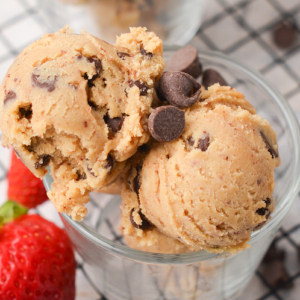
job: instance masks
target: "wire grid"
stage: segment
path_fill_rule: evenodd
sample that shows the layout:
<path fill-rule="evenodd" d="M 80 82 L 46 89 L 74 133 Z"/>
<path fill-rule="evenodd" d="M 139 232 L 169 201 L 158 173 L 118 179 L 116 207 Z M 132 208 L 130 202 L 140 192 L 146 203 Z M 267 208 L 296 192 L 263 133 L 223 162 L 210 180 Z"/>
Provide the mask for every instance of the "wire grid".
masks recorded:
<path fill-rule="evenodd" d="M 300 117 L 300 42 L 299 37 L 292 47 L 285 50 L 278 49 L 272 42 L 271 33 L 275 24 L 283 18 L 288 17 L 292 19 L 300 33 L 300 0 L 209 0 L 206 13 L 201 28 L 197 33 L 191 43 L 202 48 L 221 51 L 226 54 L 249 65 L 261 73 L 282 92 L 291 105 L 298 117 Z M 22 49 L 45 33 L 51 31 L 39 13 L 39 5 L 37 0 L 7 0 L 0 0 L 1 7 L 0 18 L 0 81 L 4 76 L 6 71 L 16 56 Z M 297 220 L 300 212 L 299 195 L 275 239 L 275 244 L 286 251 L 286 266 L 289 276 L 288 281 L 276 288 L 272 288 L 259 270 L 238 300 L 252 300 L 256 299 L 263 300 L 294 300 L 300 298 L 300 269 L 298 260 L 300 239 L 300 224 Z M 82 259 L 76 255 L 77 265 L 76 283 L 77 287 L 77 299 L 96 300 L 107 300 L 101 292 L 92 282 L 86 273 Z M 0 202 L 4 202 L 6 198 L 6 191 L 7 185 L 6 176 L 9 165 L 9 151 L 2 148 L 0 152 Z M 63 225 L 57 214 L 49 214 L 52 208 L 51 204 L 45 203 L 35 211 L 59 225 Z M 122 237 L 114 231 L 112 226 L 108 222 L 107 226 L 111 231 L 114 240 L 122 243 Z M 290 290 L 285 290 L 284 286 L 292 282 L 296 285 Z M 92 198 L 91 205 L 99 209 L 98 205 Z"/>

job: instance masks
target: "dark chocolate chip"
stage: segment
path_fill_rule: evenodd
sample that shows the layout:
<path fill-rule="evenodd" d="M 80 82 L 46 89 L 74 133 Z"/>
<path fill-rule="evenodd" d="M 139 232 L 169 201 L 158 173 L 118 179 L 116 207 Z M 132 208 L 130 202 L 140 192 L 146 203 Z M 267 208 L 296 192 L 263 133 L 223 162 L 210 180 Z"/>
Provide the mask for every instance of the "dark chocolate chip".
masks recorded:
<path fill-rule="evenodd" d="M 123 123 L 124 120 L 123 117 L 120 117 L 110 118 L 108 113 L 104 116 L 104 120 L 107 125 L 111 131 L 115 133 L 121 130 Z"/>
<path fill-rule="evenodd" d="M 49 92 L 51 92 L 55 89 L 55 85 L 57 78 L 57 76 L 53 76 L 55 77 L 51 79 L 49 78 L 45 81 L 44 81 L 40 79 L 40 75 L 32 74 L 31 80 L 32 78 L 32 84 L 37 87 L 45 89 Z"/>
<path fill-rule="evenodd" d="M 266 206 L 269 206 L 271 203 L 271 199 L 270 198 L 266 198 L 264 201 L 266 204 Z"/>
<path fill-rule="evenodd" d="M 77 60 L 81 60 L 83 57 L 83 55 L 77 55 L 76 58 Z"/>
<path fill-rule="evenodd" d="M 285 253 L 284 251 L 277 248 L 274 242 L 270 245 L 270 246 L 267 252 L 264 257 L 262 262 L 265 263 L 269 263 L 274 261 L 277 260 L 283 261 L 285 257 Z"/>
<path fill-rule="evenodd" d="M 176 51 L 172 56 L 168 64 L 168 71 L 179 71 L 184 72 L 196 78 L 200 76 L 202 72 L 202 66 L 198 58 L 198 54 L 196 49 L 192 46 L 188 45 Z"/>
<path fill-rule="evenodd" d="M 79 170 L 77 170 L 76 175 L 77 173 L 77 177 L 76 181 L 83 180 L 85 180 L 87 178 L 86 173 L 82 172 Z"/>
<path fill-rule="evenodd" d="M 257 208 L 256 213 L 261 216 L 262 216 L 266 215 L 269 211 L 267 208 L 263 207 L 258 209 Z"/>
<path fill-rule="evenodd" d="M 89 77 L 87 73 L 86 73 L 83 75 L 84 79 L 88 81 L 87 83 L 90 88 L 95 86 L 93 82 L 96 78 L 98 78 L 100 73 L 102 69 L 102 64 L 100 60 L 96 57 L 88 57 L 86 58 L 89 63 L 93 63 L 95 66 L 96 74 L 93 75 L 92 78 L 89 79 Z"/>
<path fill-rule="evenodd" d="M 143 230 L 147 230 L 153 227 L 153 226 L 147 219 L 141 211 L 138 212 L 139 215 L 141 219 L 142 223 L 141 225 L 136 224 L 133 218 L 133 214 L 134 210 L 133 208 L 130 215 L 130 220 L 132 224 L 135 228 Z"/>
<path fill-rule="evenodd" d="M 268 141 L 266 137 L 263 133 L 264 132 L 260 131 L 260 134 L 264 142 L 269 153 L 271 154 L 272 158 L 278 158 L 278 153 L 273 149 L 271 145 Z"/>
<path fill-rule="evenodd" d="M 198 143 L 197 148 L 204 152 L 207 150 L 210 144 L 210 138 L 208 134 L 205 135 L 207 136 L 203 137 L 205 138 L 199 139 Z"/>
<path fill-rule="evenodd" d="M 26 119 L 30 120 L 32 116 L 32 106 L 30 103 L 30 106 L 26 107 L 20 107 L 19 110 L 19 118 L 21 119 L 25 117 Z"/>
<path fill-rule="evenodd" d="M 130 54 L 123 52 L 117 52 L 117 55 L 123 60 L 125 60 L 125 58 L 130 56 Z"/>
<path fill-rule="evenodd" d="M 266 216 L 266 220 L 260 223 L 255 227 L 254 226 L 253 231 L 255 231 L 260 229 L 266 224 L 268 217 L 269 219 L 270 213 L 269 211 L 268 214 Z"/>
<path fill-rule="evenodd" d="M 102 64 L 99 58 L 95 57 L 88 57 L 87 60 L 90 63 L 94 63 L 97 75 L 99 75 L 102 69 Z M 93 80 L 96 78 L 92 79 Z M 95 74 L 94 76 L 96 76 Z"/>
<path fill-rule="evenodd" d="M 110 154 L 108 154 L 106 161 L 106 163 L 104 167 L 105 169 L 109 169 L 109 171 L 111 171 L 114 165 L 114 160 L 112 155 Z"/>
<path fill-rule="evenodd" d="M 142 168 L 142 166 L 137 166 L 136 168 L 137 174 L 134 179 L 133 182 L 133 189 L 138 196 L 139 196 L 139 191 L 141 186 L 140 179 L 140 175 Z"/>
<path fill-rule="evenodd" d="M 94 110 L 97 110 L 98 108 L 98 106 L 92 101 L 88 101 L 88 105 Z"/>
<path fill-rule="evenodd" d="M 206 89 L 212 85 L 219 83 L 220 86 L 225 86 L 229 85 L 227 83 L 221 75 L 216 71 L 212 69 L 208 69 L 204 71 L 202 79 L 202 84 Z"/>
<path fill-rule="evenodd" d="M 22 145 L 23 149 L 31 153 L 35 152 L 34 151 L 33 146 L 31 145 L 23 145 L 23 147 Z"/>
<path fill-rule="evenodd" d="M 96 174 L 92 171 L 92 167 L 91 169 L 87 163 L 87 169 L 88 171 L 92 176 L 96 177 Z"/>
<path fill-rule="evenodd" d="M 295 25 L 292 20 L 287 18 L 288 19 L 283 20 L 276 24 L 273 30 L 273 40 L 276 45 L 280 48 L 284 49 L 289 47 L 295 42 L 297 34 L 297 30 Z"/>
<path fill-rule="evenodd" d="M 155 109 L 151 114 L 148 121 L 148 128 L 150 133 L 157 141 L 164 142 L 172 141 L 178 138 L 182 133 L 185 127 L 185 115 L 183 111 L 173 106 L 162 106 Z"/>
<path fill-rule="evenodd" d="M 10 100 L 12 100 L 16 98 L 16 93 L 12 91 L 9 91 L 6 95 L 4 99 L 4 105 Z"/>
<path fill-rule="evenodd" d="M 260 268 L 260 273 L 266 281 L 270 286 L 271 288 L 276 289 L 276 290 L 280 288 L 289 289 L 293 287 L 293 282 L 290 278 L 288 274 L 282 261 L 278 260 L 275 260 L 265 265 Z"/>
<path fill-rule="evenodd" d="M 138 87 L 140 91 L 140 95 L 142 96 L 146 96 L 148 92 L 149 88 L 146 84 L 139 80 L 137 81 L 130 81 L 129 84 L 130 87 L 133 87 L 134 85 Z"/>
<path fill-rule="evenodd" d="M 191 146 L 193 146 L 195 142 L 195 141 L 191 135 L 188 139 L 188 144 Z"/>
<path fill-rule="evenodd" d="M 44 167 L 48 165 L 50 161 L 50 157 L 51 159 L 50 155 L 44 155 L 40 156 L 35 164 L 35 169 L 37 169 L 41 167 Z"/>
<path fill-rule="evenodd" d="M 85 129 L 88 125 L 87 121 L 84 121 L 84 124 L 83 122 Z"/>
<path fill-rule="evenodd" d="M 142 46 L 140 49 L 141 54 L 147 58 L 147 59 L 151 59 L 154 55 L 153 53 L 149 52 L 147 52 Z"/>
<path fill-rule="evenodd" d="M 262 181 L 261 179 L 258 179 L 257 182 L 258 185 L 260 185 Z"/>
<path fill-rule="evenodd" d="M 161 101 L 167 100 L 171 104 L 175 106 L 180 108 L 184 108 L 189 107 L 196 103 L 200 98 L 201 86 L 193 77 L 186 73 L 180 72 L 174 71 L 176 72 L 165 72 L 162 76 L 158 82 L 157 87 L 157 94 Z"/>

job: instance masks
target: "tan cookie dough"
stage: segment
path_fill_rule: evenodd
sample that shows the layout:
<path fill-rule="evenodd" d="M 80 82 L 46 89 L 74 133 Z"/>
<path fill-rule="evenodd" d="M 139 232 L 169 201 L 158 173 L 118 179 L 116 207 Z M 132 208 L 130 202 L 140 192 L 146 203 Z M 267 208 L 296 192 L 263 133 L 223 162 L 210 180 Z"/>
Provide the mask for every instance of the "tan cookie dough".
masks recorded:
<path fill-rule="evenodd" d="M 138 146 L 145 143 L 149 138 L 147 127 L 147 121 L 151 108 L 153 89 L 155 82 L 162 74 L 164 67 L 162 56 L 162 41 L 153 33 L 143 28 L 131 28 L 131 32 L 118 37 L 115 47 L 84 32 L 78 35 L 66 27 L 57 33 L 46 35 L 23 50 L 9 69 L 0 89 L 0 126 L 3 133 L 2 144 L 7 147 L 13 146 L 18 155 L 35 175 L 41 178 L 47 173 L 46 166 L 50 165 L 54 181 L 48 195 L 59 212 L 64 212 L 72 216 L 73 220 L 82 220 L 87 212 L 85 205 L 89 200 L 89 192 L 107 185 L 115 180 L 125 167 L 125 161 L 135 153 Z"/>
<path fill-rule="evenodd" d="M 228 251 L 233 253 L 246 248 L 252 231 L 257 229 L 264 225 L 274 208 L 272 195 L 274 187 L 274 170 L 280 163 L 275 133 L 268 122 L 255 114 L 255 110 L 242 94 L 229 87 L 221 87 L 217 84 L 202 92 L 202 101 L 185 110 L 186 127 L 180 138 L 172 142 L 153 144 L 150 152 L 146 157 L 141 168 L 131 170 L 131 175 L 139 181 L 138 200 L 139 209 L 150 222 L 159 230 L 169 236 L 177 239 L 196 250 L 204 249 L 211 252 L 217 252 Z"/>
<path fill-rule="evenodd" d="M 142 165 L 144 159 L 148 152 L 146 147 L 147 151 L 139 151 L 130 159 L 131 169 L 125 173 L 122 189 L 122 204 L 121 208 L 122 212 L 121 221 L 121 231 L 125 239 L 128 246 L 138 250 L 156 253 L 182 253 L 192 251 L 186 246 L 177 240 L 162 233 L 155 227 L 151 227 L 146 230 L 136 228 L 133 224 L 141 225 L 146 221 L 141 218 L 139 200 L 137 193 L 136 194 L 138 181 L 137 179 L 138 171 Z"/>

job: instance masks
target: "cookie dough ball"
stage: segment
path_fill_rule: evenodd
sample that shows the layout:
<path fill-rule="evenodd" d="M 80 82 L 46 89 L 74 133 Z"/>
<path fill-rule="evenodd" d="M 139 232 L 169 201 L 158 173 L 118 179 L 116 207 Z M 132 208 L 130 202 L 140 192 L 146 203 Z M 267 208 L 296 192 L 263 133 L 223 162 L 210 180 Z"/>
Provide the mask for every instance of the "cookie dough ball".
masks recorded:
<path fill-rule="evenodd" d="M 128 246 L 138 250 L 156 253 L 178 253 L 191 252 L 192 250 L 179 241 L 162 233 L 154 226 L 147 219 L 141 212 L 138 194 L 139 186 L 139 181 L 138 177 L 145 157 L 150 150 L 145 144 L 144 146 L 140 147 L 137 153 L 130 159 L 131 169 L 126 172 L 124 178 L 121 195 L 122 195 L 122 204 L 121 208 L 122 212 L 120 225 L 122 233 Z"/>
<path fill-rule="evenodd" d="M 136 152 L 137 147 L 148 141 L 147 120 L 150 112 L 154 85 L 163 72 L 164 64 L 162 57 L 162 42 L 154 33 L 148 32 L 143 28 L 132 28 L 130 33 L 119 36 L 115 47 L 84 32 L 78 36 L 66 27 L 56 34 L 48 34 L 22 51 L 8 71 L 0 89 L 0 126 L 3 133 L 2 144 L 7 147 L 13 146 L 16 152 L 30 170 L 41 179 L 47 172 L 46 168 L 49 164 L 54 181 L 48 195 L 59 212 L 64 212 L 72 216 L 73 220 L 82 220 L 87 211 L 84 205 L 89 201 L 89 192 L 105 186 L 114 181 L 124 168 L 126 160 Z"/>
<path fill-rule="evenodd" d="M 186 125 L 183 134 L 176 141 L 165 143 L 155 143 L 140 168 L 132 171 L 138 197 L 139 210 L 150 223 L 163 233 L 180 241 L 188 246 L 198 250 L 204 249 L 211 252 L 217 252 L 228 251 L 233 253 L 246 248 L 252 231 L 261 227 L 265 224 L 274 208 L 272 195 L 274 187 L 274 170 L 280 163 L 275 133 L 268 122 L 255 114 L 254 108 L 245 100 L 243 95 L 230 87 L 221 87 L 217 84 L 202 93 L 203 102 L 199 102 L 185 110 Z"/>

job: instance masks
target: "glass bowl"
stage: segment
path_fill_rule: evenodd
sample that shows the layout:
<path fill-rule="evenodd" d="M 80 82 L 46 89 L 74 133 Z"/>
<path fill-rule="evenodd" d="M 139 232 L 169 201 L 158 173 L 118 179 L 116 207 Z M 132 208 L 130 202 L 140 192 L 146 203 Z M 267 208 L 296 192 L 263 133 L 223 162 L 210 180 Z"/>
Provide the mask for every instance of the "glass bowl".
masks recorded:
<path fill-rule="evenodd" d="M 88 32 L 111 43 L 115 43 L 115 36 L 128 31 L 128 27 L 140 26 L 147 27 L 149 31 L 154 31 L 157 35 L 163 39 L 165 45 L 184 45 L 189 42 L 198 30 L 202 21 L 203 14 L 207 0 L 108 0 L 40 0 L 39 2 L 44 19 L 52 31 L 56 31 L 68 24 L 77 34 L 83 28 Z"/>
<path fill-rule="evenodd" d="M 65 214 L 61 216 L 67 231 L 77 250 L 84 260 L 84 267 L 87 274 L 98 290 L 110 300 L 146 300 L 163 299 L 168 300 L 191 299 L 195 300 L 200 299 L 234 299 L 251 278 L 260 262 L 299 190 L 300 178 L 299 174 L 300 164 L 300 138 L 298 124 L 290 107 L 278 91 L 269 85 L 262 76 L 250 70 L 241 64 L 219 53 L 199 50 L 199 56 L 204 68 L 213 68 L 220 72 L 229 84 L 245 94 L 246 98 L 254 105 L 259 115 L 268 120 L 277 134 L 281 165 L 275 172 L 275 178 L 276 186 L 274 192 L 276 207 L 269 222 L 261 229 L 252 233 L 251 242 L 251 248 L 234 255 L 224 254 L 220 255 L 200 251 L 191 253 L 175 254 L 164 254 L 150 253 L 128 248 L 123 242 L 119 229 L 120 209 L 121 197 L 92 193 L 91 201 L 88 205 L 89 213 L 83 222 L 75 222 Z M 176 48 L 168 48 L 164 55 L 167 62 Z M 52 181 L 51 176 L 47 175 L 44 181 L 48 191 Z"/>

